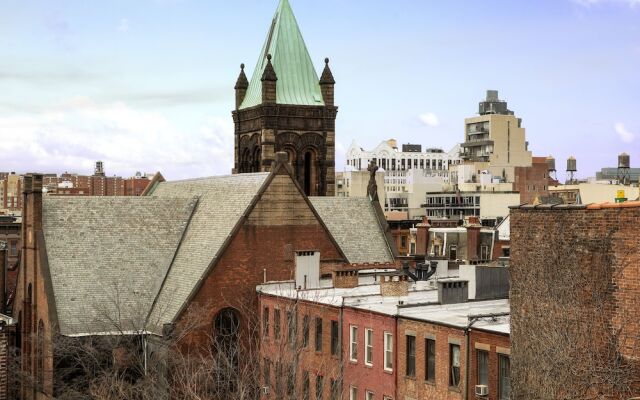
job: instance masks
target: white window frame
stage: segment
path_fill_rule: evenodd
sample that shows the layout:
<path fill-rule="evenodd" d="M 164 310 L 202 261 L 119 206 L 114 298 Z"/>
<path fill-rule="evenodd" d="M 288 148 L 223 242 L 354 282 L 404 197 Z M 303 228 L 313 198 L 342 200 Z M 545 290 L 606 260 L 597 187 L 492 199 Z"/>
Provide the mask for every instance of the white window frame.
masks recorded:
<path fill-rule="evenodd" d="M 357 400 L 357 395 L 358 395 L 357 391 L 357 387 L 353 386 L 350 386 L 350 395 L 349 399 L 352 400 Z"/>
<path fill-rule="evenodd" d="M 350 335 L 349 356 L 349 360 L 352 362 L 357 362 L 358 340 L 357 342 L 358 327 L 354 325 L 350 325 Z"/>
<path fill-rule="evenodd" d="M 365 393 L 365 400 L 373 400 L 374 398 L 374 393 L 371 391 L 367 390 Z"/>
<path fill-rule="evenodd" d="M 374 365 L 373 364 L 373 329 L 369 328 L 365 328 L 365 348 L 364 359 L 365 365 L 370 366 Z"/>
<path fill-rule="evenodd" d="M 384 332 L 384 346 L 383 353 L 384 351 L 383 364 L 384 370 L 389 372 L 393 371 L 393 334 L 390 332 Z"/>

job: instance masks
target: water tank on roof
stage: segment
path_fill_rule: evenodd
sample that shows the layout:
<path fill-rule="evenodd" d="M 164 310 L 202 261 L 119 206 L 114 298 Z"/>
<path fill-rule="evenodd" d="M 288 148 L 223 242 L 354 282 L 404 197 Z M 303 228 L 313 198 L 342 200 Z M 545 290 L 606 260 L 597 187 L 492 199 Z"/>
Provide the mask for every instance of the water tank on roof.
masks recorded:
<path fill-rule="evenodd" d="M 552 171 L 556 171 L 555 163 L 555 159 L 554 157 L 550 155 L 546 159 L 547 168 L 549 172 Z"/>
<path fill-rule="evenodd" d="M 577 170 L 577 162 L 575 157 L 571 156 L 567 159 L 567 167 L 566 171 L 569 172 L 576 172 Z"/>
<path fill-rule="evenodd" d="M 630 168 L 630 157 L 627 153 L 623 153 L 618 156 L 618 168 Z"/>

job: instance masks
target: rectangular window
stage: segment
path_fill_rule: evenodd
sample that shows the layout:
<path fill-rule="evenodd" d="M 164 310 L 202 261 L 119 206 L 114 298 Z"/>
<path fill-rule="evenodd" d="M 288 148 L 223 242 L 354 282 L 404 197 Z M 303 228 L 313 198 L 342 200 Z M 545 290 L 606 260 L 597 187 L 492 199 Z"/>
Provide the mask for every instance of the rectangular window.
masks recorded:
<path fill-rule="evenodd" d="M 425 339 L 425 380 L 431 382 L 435 382 L 436 364 L 436 355 L 435 340 L 431 339 Z"/>
<path fill-rule="evenodd" d="M 269 334 L 269 309 L 268 307 L 264 307 L 263 312 L 263 336 L 268 338 Z"/>
<path fill-rule="evenodd" d="M 482 245 L 480 249 L 481 255 L 481 260 L 488 260 L 490 259 L 489 254 L 489 246 L 485 245 Z"/>
<path fill-rule="evenodd" d="M 416 344 L 416 340 L 415 336 L 410 335 L 406 335 L 406 376 L 411 377 L 415 377 L 415 370 Z"/>
<path fill-rule="evenodd" d="M 450 357 L 449 380 L 449 386 L 456 387 L 460 384 L 460 346 L 455 344 L 450 344 Z"/>
<path fill-rule="evenodd" d="M 263 378 L 264 386 L 269 387 L 270 385 L 270 362 L 266 357 L 263 361 Z"/>
<path fill-rule="evenodd" d="M 319 375 L 317 376 L 316 377 L 316 383 L 315 387 L 316 391 L 316 400 L 322 400 L 323 398 L 323 377 Z"/>
<path fill-rule="evenodd" d="M 350 361 L 357 362 L 357 334 L 358 328 L 355 326 L 350 326 L 350 350 L 349 355 Z"/>
<path fill-rule="evenodd" d="M 340 395 L 340 384 L 338 380 L 332 379 L 331 378 L 330 385 L 330 392 L 331 400 L 340 400 L 341 396 Z"/>
<path fill-rule="evenodd" d="M 295 317 L 291 311 L 287 312 L 288 335 L 288 343 L 292 346 L 290 347 L 295 347 L 296 337 L 296 321 Z"/>
<path fill-rule="evenodd" d="M 280 339 L 280 335 L 281 331 L 280 332 L 281 324 L 281 314 L 279 309 L 275 309 L 274 312 L 274 333 L 275 339 Z"/>
<path fill-rule="evenodd" d="M 501 354 L 500 353 L 498 358 L 499 364 L 499 400 L 508 400 L 510 397 L 510 361 L 509 356 Z"/>
<path fill-rule="evenodd" d="M 339 325 L 338 321 L 331 320 L 331 354 L 334 356 L 339 356 Z"/>
<path fill-rule="evenodd" d="M 283 396 L 282 379 L 282 365 L 280 362 L 276 362 L 275 375 L 276 397 L 278 398 L 282 398 Z"/>
<path fill-rule="evenodd" d="M 316 317 L 315 320 L 315 351 L 320 352 L 322 351 L 322 318 Z"/>
<path fill-rule="evenodd" d="M 11 241 L 10 244 L 10 255 L 12 256 L 16 256 L 18 252 L 17 249 L 17 242 L 15 241 Z"/>
<path fill-rule="evenodd" d="M 373 330 L 371 329 L 365 329 L 365 364 L 371 366 L 373 363 Z"/>
<path fill-rule="evenodd" d="M 308 346 L 309 338 L 310 323 L 310 319 L 308 315 L 303 316 L 303 330 L 302 347 L 305 348 Z"/>
<path fill-rule="evenodd" d="M 302 394 L 303 400 L 310 400 L 310 384 L 309 371 L 304 371 L 303 374 L 302 390 Z"/>
<path fill-rule="evenodd" d="M 449 260 L 456 260 L 457 258 L 457 246 L 455 245 L 451 245 L 449 248 Z"/>
<path fill-rule="evenodd" d="M 350 395 L 349 399 L 352 400 L 357 400 L 358 394 L 358 392 L 357 387 L 351 386 L 350 389 Z"/>
<path fill-rule="evenodd" d="M 370 391 L 366 391 L 365 400 L 374 400 L 374 396 L 373 392 Z"/>
<path fill-rule="evenodd" d="M 489 372 L 488 359 L 489 355 L 487 351 L 479 350 L 477 352 L 477 385 L 488 385 L 488 370 Z"/>
<path fill-rule="evenodd" d="M 294 367 L 290 364 L 287 369 L 288 369 L 287 374 L 287 394 L 290 399 L 295 399 L 295 380 Z"/>
<path fill-rule="evenodd" d="M 393 337 L 392 333 L 384 332 L 384 369 L 388 371 L 392 371 L 393 367 Z"/>

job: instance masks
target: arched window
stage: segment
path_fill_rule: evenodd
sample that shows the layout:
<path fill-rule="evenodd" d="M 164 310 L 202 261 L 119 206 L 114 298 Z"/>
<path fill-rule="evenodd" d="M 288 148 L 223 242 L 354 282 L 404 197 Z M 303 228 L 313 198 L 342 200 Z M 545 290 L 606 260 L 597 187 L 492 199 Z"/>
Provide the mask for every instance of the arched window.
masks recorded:
<path fill-rule="evenodd" d="M 303 186 L 306 196 L 314 196 L 318 194 L 317 187 L 317 179 L 318 175 L 317 170 L 317 157 L 315 151 L 309 149 L 304 152 L 304 175 Z"/>
<path fill-rule="evenodd" d="M 254 148 L 253 155 L 253 164 L 251 173 L 252 172 L 260 172 L 261 168 L 260 163 L 261 165 L 261 149 L 258 145 Z"/>
<path fill-rule="evenodd" d="M 224 308 L 218 312 L 214 319 L 213 327 L 215 355 L 217 367 L 215 371 L 218 391 L 227 392 L 234 392 L 236 387 L 236 382 L 240 356 L 239 351 L 239 337 L 240 321 L 237 311 L 232 308 Z"/>
<path fill-rule="evenodd" d="M 44 324 L 41 319 L 38 323 L 37 333 L 36 352 L 36 369 L 37 385 L 40 390 L 43 390 L 44 382 Z"/>

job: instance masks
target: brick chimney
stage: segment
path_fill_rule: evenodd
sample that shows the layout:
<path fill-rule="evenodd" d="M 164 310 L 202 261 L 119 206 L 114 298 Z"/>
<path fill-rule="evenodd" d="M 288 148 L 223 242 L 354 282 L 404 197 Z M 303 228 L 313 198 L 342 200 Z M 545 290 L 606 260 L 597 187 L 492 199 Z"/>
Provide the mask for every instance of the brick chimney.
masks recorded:
<path fill-rule="evenodd" d="M 430 225 L 427 217 L 424 216 L 422 222 L 416 225 L 417 232 L 416 233 L 416 255 L 427 255 L 428 251 L 428 241 Z"/>
<path fill-rule="evenodd" d="M 474 216 L 468 216 L 465 222 L 465 227 L 467 231 L 467 261 L 471 262 L 476 261 L 480 258 L 478 254 L 480 243 L 480 232 L 481 226 L 478 217 Z"/>
<path fill-rule="evenodd" d="M 353 288 L 358 286 L 358 276 L 359 278 L 358 270 L 338 270 L 338 271 L 332 271 L 333 283 L 334 288 Z"/>
<path fill-rule="evenodd" d="M 28 174 L 24 177 L 23 198 L 22 225 L 22 244 L 24 249 L 35 249 L 35 243 L 36 233 L 42 230 L 42 192 L 43 174 Z"/>
<path fill-rule="evenodd" d="M 396 275 L 392 276 L 381 276 L 380 285 L 380 294 L 385 297 L 398 296 L 407 296 L 408 294 L 410 284 L 406 275 Z"/>

